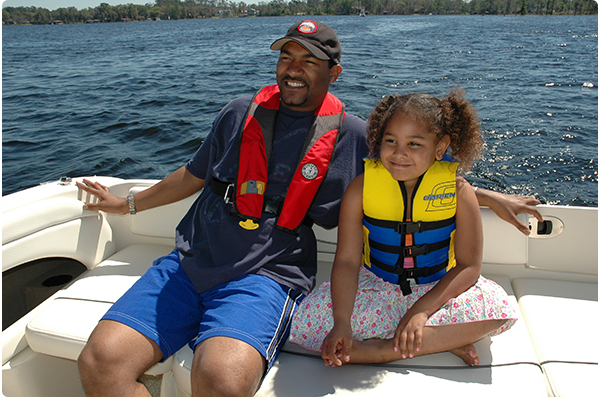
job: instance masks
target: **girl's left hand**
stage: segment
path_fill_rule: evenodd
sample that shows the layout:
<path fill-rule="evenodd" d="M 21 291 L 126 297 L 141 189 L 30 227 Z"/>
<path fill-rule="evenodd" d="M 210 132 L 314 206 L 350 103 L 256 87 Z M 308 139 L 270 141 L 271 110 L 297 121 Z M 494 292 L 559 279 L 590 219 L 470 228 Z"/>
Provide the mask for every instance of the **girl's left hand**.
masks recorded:
<path fill-rule="evenodd" d="M 423 330 L 428 319 L 427 313 L 423 312 L 418 312 L 413 314 L 409 311 L 401 320 L 395 332 L 393 339 L 394 351 L 400 350 L 403 360 L 407 357 L 412 358 L 421 348 L 423 336 Z"/>
<path fill-rule="evenodd" d="M 350 359 L 349 354 L 353 342 L 352 337 L 352 330 L 349 323 L 347 324 L 334 324 L 334 326 L 324 340 L 322 347 L 322 353 L 321 355 L 325 365 L 334 367 L 341 366 L 345 363 L 349 362 Z"/>

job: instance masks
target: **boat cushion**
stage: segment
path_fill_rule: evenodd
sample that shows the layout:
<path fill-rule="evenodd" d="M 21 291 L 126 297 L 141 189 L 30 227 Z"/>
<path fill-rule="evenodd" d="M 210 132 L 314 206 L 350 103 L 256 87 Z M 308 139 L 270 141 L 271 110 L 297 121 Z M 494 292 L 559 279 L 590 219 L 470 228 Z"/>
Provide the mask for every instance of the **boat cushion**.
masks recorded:
<path fill-rule="evenodd" d="M 562 396 L 583 397 L 596 390 L 596 378 L 598 371 L 598 347 L 597 338 L 599 323 L 597 316 L 598 312 L 598 284 L 590 283 L 521 278 L 513 280 L 514 289 L 537 356 L 546 376 L 553 395 Z"/>
<path fill-rule="evenodd" d="M 526 236 L 520 232 L 512 225 L 502 220 L 489 208 L 482 207 L 481 210 L 482 223 L 484 235 L 483 252 L 483 263 L 510 265 L 522 265 L 528 262 L 528 240 Z M 518 215 L 521 221 L 525 220 L 524 215 Z"/>
<path fill-rule="evenodd" d="M 129 227 L 131 232 L 136 235 L 163 238 L 175 239 L 176 228 L 187 209 L 190 209 L 193 203 L 201 193 L 199 192 L 177 202 L 150 209 L 129 216 L 130 223 Z M 148 188 L 148 186 L 133 186 L 128 193 L 134 195 Z"/>
<path fill-rule="evenodd" d="M 536 207 L 545 219 L 549 219 L 557 224 L 552 228 L 559 231 L 563 220 L 568 222 L 560 234 L 550 238 L 542 238 L 543 236 L 536 238 L 530 238 L 528 245 L 528 265 L 546 270 L 550 270 L 567 273 L 580 273 L 594 276 L 597 283 L 598 267 L 598 248 L 596 244 L 598 240 L 598 207 L 548 206 L 541 205 Z M 565 275 L 566 279 L 570 279 L 569 275 Z M 587 281 L 593 281 L 592 277 Z"/>
<path fill-rule="evenodd" d="M 26 331 L 26 339 L 32 350 L 39 353 L 72 360 L 76 360 L 98 322 L 114 302 L 123 295 L 152 264 L 153 260 L 171 252 L 173 248 L 169 246 L 139 244 L 130 246 L 116 253 L 93 269 L 85 272 L 71 284 L 60 291 L 54 299 L 27 324 Z"/>
<path fill-rule="evenodd" d="M 287 342 L 272 368 L 265 378 L 257 396 L 321 396 L 329 394 L 364 394 L 381 393 L 385 395 L 397 395 L 401 385 L 403 395 L 422 395 L 424 385 L 430 391 L 455 392 L 496 396 L 498 386 L 518 387 L 519 393 L 526 397 L 546 396 L 545 382 L 524 322 L 518 321 L 511 329 L 499 336 L 487 337 L 476 343 L 482 367 L 474 368 L 466 367 L 460 359 L 449 353 L 431 355 L 380 365 L 349 365 L 338 368 L 325 367 L 319 355 Z M 173 375 L 179 390 L 190 396 L 191 390 L 190 370 L 193 358 L 193 351 L 187 345 L 174 355 Z M 507 277 L 485 276 L 499 283 L 509 294 L 510 301 L 519 314 L 517 302 Z M 299 384 L 298 381 L 310 381 L 310 384 Z M 319 268 L 332 267 L 322 263 Z"/>
<path fill-rule="evenodd" d="M 2 213 L 2 268 L 3 272 L 9 269 L 37 259 L 56 257 L 64 257 L 73 259 L 80 262 L 90 269 L 107 256 L 115 252 L 115 247 L 112 229 L 105 217 L 97 212 L 87 211 L 82 210 L 83 202 L 73 199 L 58 198 L 45 200 L 7 211 Z"/>

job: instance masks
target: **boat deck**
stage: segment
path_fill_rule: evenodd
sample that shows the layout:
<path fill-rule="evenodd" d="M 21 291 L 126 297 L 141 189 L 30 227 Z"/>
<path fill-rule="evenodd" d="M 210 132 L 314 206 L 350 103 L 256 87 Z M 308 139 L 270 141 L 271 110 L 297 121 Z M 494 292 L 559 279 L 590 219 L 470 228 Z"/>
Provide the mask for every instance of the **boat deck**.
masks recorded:
<path fill-rule="evenodd" d="M 597 244 L 597 208 L 539 207 L 542 214 L 565 221 L 564 233 L 555 237 L 528 238 L 498 218 L 488 209 L 482 208 L 485 238 L 483 274 L 505 287 L 520 319 L 509 331 L 496 337 L 488 337 L 476 343 L 481 362 L 479 367 L 467 367 L 455 356 L 444 353 L 378 365 L 348 365 L 338 368 L 325 367 L 319 355 L 287 342 L 256 396 L 312 396 L 362 394 L 396 394 L 401 387 L 403 394 L 423 394 L 424 386 L 437 393 L 458 390 L 463 394 L 499 395 L 507 389 L 529 397 L 562 396 L 587 396 L 595 387 L 594 377 L 598 371 L 598 349 L 595 336 L 599 322 L 592 316 L 598 313 L 597 248 L 587 248 L 584 242 Z M 34 259 L 59 256 L 77 260 L 89 269 L 3 332 L 3 393 L 8 396 L 79 396 L 83 394 L 79 381 L 75 361 L 100 317 L 145 271 L 154 259 L 172 251 L 174 226 L 194 198 L 132 216 L 105 215 L 81 210 L 82 194 L 75 188 L 51 188 L 41 203 L 24 196 L 3 201 L 3 271 Z M 189 396 L 192 351 L 185 346 L 172 357 L 148 370 L 146 379 L 154 394 L 165 396 Z M 319 283 L 329 277 L 335 249 L 336 232 L 315 227 L 319 243 Z M 146 188 L 151 182 L 110 179 L 111 191 L 123 196 Z"/>

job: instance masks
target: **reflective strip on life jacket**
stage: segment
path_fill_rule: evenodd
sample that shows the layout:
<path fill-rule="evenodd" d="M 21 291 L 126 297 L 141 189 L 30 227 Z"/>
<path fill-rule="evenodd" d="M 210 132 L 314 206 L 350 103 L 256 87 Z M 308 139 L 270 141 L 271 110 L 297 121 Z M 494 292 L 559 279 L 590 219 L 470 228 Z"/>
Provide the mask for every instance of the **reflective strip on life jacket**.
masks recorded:
<path fill-rule="evenodd" d="M 249 107 L 241 136 L 237 180 L 232 212 L 243 219 L 249 219 L 256 223 L 260 220 L 263 209 L 264 196 L 267 184 L 268 162 L 271 152 L 275 125 L 280 102 L 280 95 L 278 85 L 264 87 L 256 94 Z M 304 145 L 299 164 L 296 169 L 284 201 L 277 224 L 278 228 L 292 232 L 297 231 L 303 221 L 318 190 L 326 175 L 337 142 L 338 134 L 344 118 L 344 107 L 340 100 L 328 93 L 323 103 L 315 112 L 315 117 Z"/>

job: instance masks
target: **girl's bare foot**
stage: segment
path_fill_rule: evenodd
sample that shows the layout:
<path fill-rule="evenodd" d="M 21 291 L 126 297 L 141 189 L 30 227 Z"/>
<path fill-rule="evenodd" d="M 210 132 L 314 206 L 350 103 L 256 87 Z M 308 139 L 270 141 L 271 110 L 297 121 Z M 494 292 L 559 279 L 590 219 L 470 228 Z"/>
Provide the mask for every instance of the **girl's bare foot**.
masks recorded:
<path fill-rule="evenodd" d="M 472 366 L 479 366 L 479 359 L 477 355 L 477 351 L 473 344 L 468 344 L 466 345 L 449 351 L 463 360 L 467 365 Z"/>

